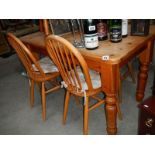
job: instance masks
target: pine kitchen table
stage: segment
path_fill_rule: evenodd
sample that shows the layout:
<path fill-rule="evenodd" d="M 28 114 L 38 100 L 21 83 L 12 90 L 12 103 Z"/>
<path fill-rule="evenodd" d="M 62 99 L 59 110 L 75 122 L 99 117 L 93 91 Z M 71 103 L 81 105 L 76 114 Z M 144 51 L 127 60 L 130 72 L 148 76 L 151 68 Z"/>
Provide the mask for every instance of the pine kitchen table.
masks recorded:
<path fill-rule="evenodd" d="M 106 109 L 107 130 L 108 134 L 117 134 L 117 114 L 116 103 L 118 99 L 117 96 L 119 87 L 120 69 L 121 67 L 131 61 L 134 57 L 138 57 L 140 61 L 140 67 L 138 76 L 138 80 L 136 96 L 136 101 L 142 101 L 143 98 L 148 75 L 148 71 L 149 63 L 151 62 L 153 53 L 153 48 L 155 36 L 155 26 L 151 26 L 150 33 L 148 36 L 132 36 L 128 35 L 128 37 L 122 39 L 122 41 L 118 43 L 113 43 L 108 40 L 100 42 L 98 48 L 94 50 L 88 50 L 84 48 L 78 48 L 79 51 L 83 56 L 87 62 L 89 68 L 93 69 L 101 73 L 102 89 L 104 93 L 105 91 L 106 97 L 106 102 L 105 111 Z M 31 50 L 37 53 L 47 54 L 45 46 L 45 36 L 43 32 L 38 32 L 20 38 Z M 73 38 L 71 34 L 69 33 L 61 35 L 71 43 Z"/>

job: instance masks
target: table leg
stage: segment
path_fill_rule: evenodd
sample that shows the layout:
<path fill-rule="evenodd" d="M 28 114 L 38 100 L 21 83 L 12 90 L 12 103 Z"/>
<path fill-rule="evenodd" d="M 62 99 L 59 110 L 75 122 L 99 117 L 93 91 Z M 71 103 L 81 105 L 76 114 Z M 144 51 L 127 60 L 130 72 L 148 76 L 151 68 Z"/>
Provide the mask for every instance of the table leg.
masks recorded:
<path fill-rule="evenodd" d="M 106 103 L 105 110 L 106 114 L 107 126 L 107 133 L 110 134 L 116 134 L 117 132 L 117 121 L 116 123 L 117 113 L 116 103 L 117 101 L 115 95 L 113 95 L 107 94 L 106 99 Z"/>
<path fill-rule="evenodd" d="M 117 95 L 118 90 L 119 86 L 119 81 L 120 75 L 119 68 L 118 64 L 113 64 L 103 63 L 101 66 L 101 75 L 102 85 L 102 89 L 105 93 L 106 95 L 106 104 L 105 108 L 107 125 L 107 133 L 110 134 L 116 134 L 117 132 L 117 100 L 118 100 Z"/>
<path fill-rule="evenodd" d="M 144 97 L 144 93 L 147 80 L 148 76 L 148 65 L 146 64 L 141 64 L 140 69 L 138 76 L 138 83 L 137 87 L 136 100 L 138 101 L 142 101 L 142 100 Z"/>
<path fill-rule="evenodd" d="M 148 72 L 149 64 L 151 60 L 150 56 L 151 54 L 152 44 L 151 40 L 150 43 L 149 41 L 147 47 L 140 55 L 140 68 L 138 76 L 138 82 L 137 86 L 136 99 L 138 101 L 142 101 L 142 100 L 144 97 L 144 93 L 147 81 L 148 76 Z"/>

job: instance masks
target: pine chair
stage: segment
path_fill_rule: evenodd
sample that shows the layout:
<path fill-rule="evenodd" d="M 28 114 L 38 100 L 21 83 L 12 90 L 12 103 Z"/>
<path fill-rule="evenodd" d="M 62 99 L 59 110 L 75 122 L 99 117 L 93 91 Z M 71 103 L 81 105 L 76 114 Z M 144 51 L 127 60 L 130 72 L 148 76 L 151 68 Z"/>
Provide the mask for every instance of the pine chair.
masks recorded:
<path fill-rule="evenodd" d="M 80 53 L 72 44 L 63 38 L 55 35 L 49 35 L 46 39 L 46 47 L 49 55 L 58 68 L 63 80 L 62 84 L 66 89 L 67 90 L 64 104 L 63 121 L 64 125 L 66 122 L 67 114 L 70 95 L 73 95 L 84 98 L 84 103 L 83 126 L 83 134 L 88 134 L 88 112 L 96 108 L 100 105 L 105 103 L 104 97 L 103 99 L 102 99 L 96 96 L 98 93 L 102 92 L 101 88 L 101 84 L 100 75 L 98 72 L 91 70 L 88 69 L 88 66 L 82 55 Z M 89 103 L 90 97 L 97 100 L 97 103 L 94 104 L 90 106 Z"/>
<path fill-rule="evenodd" d="M 49 57 L 45 57 L 37 61 L 32 52 L 15 36 L 11 33 L 8 33 L 7 36 L 8 40 L 10 44 L 15 50 L 20 60 L 24 66 L 27 72 L 28 77 L 30 82 L 30 104 L 32 108 L 34 105 L 34 86 L 36 82 L 39 86 L 40 86 L 42 102 L 42 119 L 45 120 L 46 118 L 46 94 L 50 92 L 54 91 L 60 88 L 60 85 L 56 79 L 60 74 L 57 68 L 50 59 Z M 51 88 L 47 90 L 44 83 L 48 81 L 52 81 L 55 83 L 52 83 L 52 88 Z"/>

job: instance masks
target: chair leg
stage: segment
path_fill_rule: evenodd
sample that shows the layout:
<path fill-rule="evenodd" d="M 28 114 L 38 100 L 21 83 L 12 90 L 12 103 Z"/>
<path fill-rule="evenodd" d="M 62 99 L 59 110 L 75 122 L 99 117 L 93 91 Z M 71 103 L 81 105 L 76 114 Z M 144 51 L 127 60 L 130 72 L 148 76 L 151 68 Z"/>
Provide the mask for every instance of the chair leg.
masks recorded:
<path fill-rule="evenodd" d="M 30 80 L 30 104 L 32 108 L 34 105 L 34 81 L 32 80 Z"/>
<path fill-rule="evenodd" d="M 136 83 L 136 81 L 133 68 L 132 65 L 132 63 L 130 62 L 127 64 L 130 75 L 133 83 Z"/>
<path fill-rule="evenodd" d="M 88 133 L 88 107 L 89 101 L 89 97 L 86 97 L 85 99 L 84 112 L 83 125 L 83 134 L 87 135 Z"/>
<path fill-rule="evenodd" d="M 41 91 L 42 105 L 42 118 L 45 122 L 46 118 L 46 104 L 45 91 L 45 84 L 46 83 L 42 82 L 41 87 Z"/>
<path fill-rule="evenodd" d="M 70 96 L 70 92 L 68 91 L 67 90 L 66 94 L 64 106 L 63 119 L 63 124 L 66 124 L 67 112 L 68 114 L 68 108 Z"/>

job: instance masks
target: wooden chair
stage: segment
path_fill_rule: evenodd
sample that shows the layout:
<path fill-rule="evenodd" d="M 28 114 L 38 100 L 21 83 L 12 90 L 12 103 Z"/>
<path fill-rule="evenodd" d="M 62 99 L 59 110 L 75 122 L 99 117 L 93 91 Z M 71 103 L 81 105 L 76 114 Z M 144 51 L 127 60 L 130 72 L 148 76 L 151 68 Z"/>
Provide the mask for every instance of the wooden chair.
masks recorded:
<path fill-rule="evenodd" d="M 84 134 L 88 134 L 88 112 L 96 108 L 102 104 L 106 103 L 105 102 L 104 98 L 100 98 L 96 96 L 98 93 L 102 92 L 101 88 L 101 84 L 100 75 L 97 71 L 89 70 L 88 66 L 82 55 L 80 53 L 72 44 L 63 38 L 58 36 L 53 35 L 49 35 L 46 39 L 46 47 L 49 55 L 58 68 L 62 77 L 63 81 L 62 83 L 63 85 L 66 89 L 67 90 L 64 104 L 63 121 L 64 125 L 66 122 L 67 114 L 70 95 L 73 95 L 84 98 L 84 102 L 83 107 L 84 107 L 83 122 L 83 132 Z M 90 105 L 90 97 L 97 100 L 97 103 Z"/>
<path fill-rule="evenodd" d="M 60 86 L 56 80 L 56 79 L 59 75 L 58 69 L 48 57 L 45 57 L 38 61 L 36 59 L 30 50 L 15 36 L 11 33 L 8 33 L 7 36 L 8 40 L 10 44 L 15 50 L 18 56 L 25 68 L 27 72 L 28 77 L 30 82 L 30 104 L 32 108 L 34 105 L 34 84 L 36 83 L 40 86 L 42 102 L 42 119 L 45 120 L 46 118 L 46 94 L 60 88 Z M 47 82 L 48 81 L 54 81 L 53 85 L 51 89 L 46 90 L 45 86 L 45 82 Z"/>

